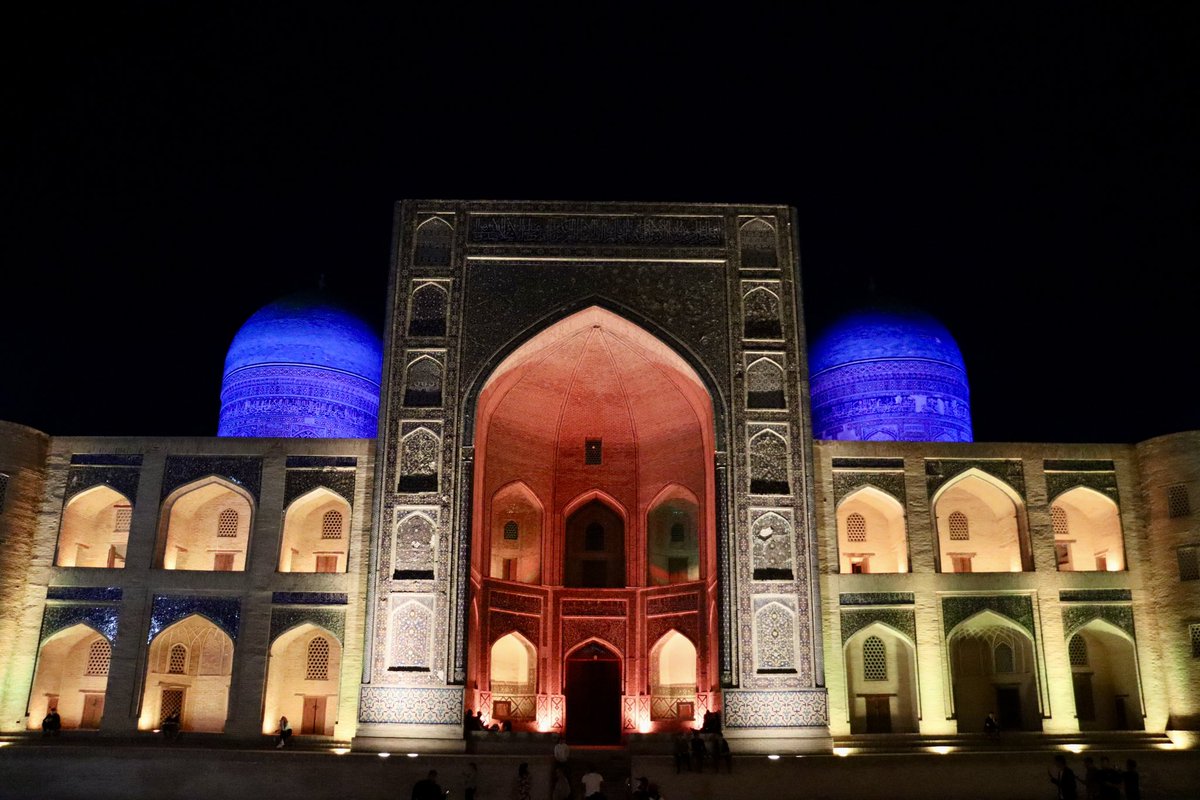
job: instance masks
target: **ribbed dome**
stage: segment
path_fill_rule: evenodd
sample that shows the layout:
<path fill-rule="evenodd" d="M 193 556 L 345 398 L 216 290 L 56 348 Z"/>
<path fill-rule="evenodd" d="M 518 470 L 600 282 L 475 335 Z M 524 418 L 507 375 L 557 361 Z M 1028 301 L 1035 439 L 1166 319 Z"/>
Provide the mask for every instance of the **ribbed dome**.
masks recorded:
<path fill-rule="evenodd" d="M 306 292 L 279 299 L 254 313 L 236 334 L 227 353 L 221 393 L 219 436 L 334 438 L 369 438 L 376 435 L 382 356 L 381 340 L 366 323 L 322 294 Z"/>
<path fill-rule="evenodd" d="M 898 306 L 876 306 L 849 313 L 829 327 L 811 346 L 809 360 L 812 390 L 814 436 L 819 439 L 929 441 L 972 441 L 969 389 L 963 357 L 950 332 L 941 323 L 919 310 Z"/>

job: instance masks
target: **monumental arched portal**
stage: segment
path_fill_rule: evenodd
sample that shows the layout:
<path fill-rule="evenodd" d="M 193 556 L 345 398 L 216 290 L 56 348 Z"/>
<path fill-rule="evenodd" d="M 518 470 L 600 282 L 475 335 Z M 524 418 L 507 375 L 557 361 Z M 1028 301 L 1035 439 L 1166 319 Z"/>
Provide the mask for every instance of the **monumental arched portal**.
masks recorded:
<path fill-rule="evenodd" d="M 777 749 L 782 738 L 803 749 L 828 734 L 821 659 L 802 323 L 791 213 L 782 207 L 415 201 L 398 209 L 379 436 L 376 516 L 358 736 L 461 742 L 466 709 L 518 730 L 566 733 L 571 740 L 609 742 L 641 732 L 662 733 L 695 725 L 708 711 L 721 712 L 727 735 Z"/>
<path fill-rule="evenodd" d="M 615 741 L 623 729 L 641 731 L 689 728 L 717 703 L 715 605 L 714 437 L 712 400 L 696 372 L 661 340 L 614 313 L 592 306 L 547 327 L 498 364 L 479 395 L 476 414 L 471 575 L 472 604 L 466 705 L 483 711 L 485 721 L 508 722 L 517 730 L 565 729 L 572 741 Z M 691 642 L 691 665 L 650 657 L 662 640 L 679 634 Z M 514 632 L 533 647 L 535 658 L 494 646 Z M 686 683 L 659 676 L 664 667 L 688 678 Z"/>

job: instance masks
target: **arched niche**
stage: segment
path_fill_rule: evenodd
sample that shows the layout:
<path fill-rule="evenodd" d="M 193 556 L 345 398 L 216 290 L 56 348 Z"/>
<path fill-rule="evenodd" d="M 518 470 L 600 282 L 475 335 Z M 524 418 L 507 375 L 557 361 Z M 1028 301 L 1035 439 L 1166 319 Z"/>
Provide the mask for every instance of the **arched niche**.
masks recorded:
<path fill-rule="evenodd" d="M 753 435 L 749 442 L 750 490 L 751 494 L 772 495 L 785 495 L 790 493 L 789 460 L 788 444 L 782 435 L 772 429 L 763 429 Z"/>
<path fill-rule="evenodd" d="M 72 496 L 64 505 L 55 562 L 56 566 L 65 567 L 124 568 L 132 513 L 132 504 L 129 498 L 106 485 L 97 485 Z"/>
<path fill-rule="evenodd" d="M 489 575 L 494 578 L 534 584 L 541 580 L 542 527 L 545 512 L 539 499 L 524 481 L 515 481 L 502 487 L 492 497 L 490 518 L 490 532 Z"/>
<path fill-rule="evenodd" d="M 646 524 L 648 580 L 649 585 L 663 585 L 698 580 L 700 576 L 700 531 L 699 506 L 695 495 L 685 487 L 675 484 L 664 488 L 651 504 Z"/>
<path fill-rule="evenodd" d="M 244 489 L 220 477 L 210 476 L 180 487 L 170 494 L 164 502 L 161 518 L 157 565 L 163 569 L 201 571 L 244 571 L 254 508 L 253 497 Z"/>
<path fill-rule="evenodd" d="M 765 339 L 774 340 L 782 338 L 781 307 L 779 296 L 766 287 L 760 285 L 749 289 L 743 296 L 743 334 L 746 339 Z"/>
<path fill-rule="evenodd" d="M 406 368 L 405 375 L 404 405 L 408 407 L 440 407 L 442 403 L 442 365 L 431 356 L 423 355 L 411 361 Z"/>
<path fill-rule="evenodd" d="M 625 518 L 623 513 L 597 496 L 574 507 L 567 516 L 565 526 L 564 586 L 587 588 L 622 588 L 626 586 L 625 565 Z"/>
<path fill-rule="evenodd" d="M 431 217 L 420 224 L 415 231 L 414 266 L 449 266 L 451 262 L 454 231 L 450 223 L 439 217 Z"/>
<path fill-rule="evenodd" d="M 906 635 L 883 623 L 876 621 L 848 638 L 843 649 L 851 733 L 914 733 L 918 731 L 918 690 L 915 645 Z"/>
<path fill-rule="evenodd" d="M 1068 639 L 1068 653 L 1071 666 L 1076 716 L 1080 731 L 1144 730 L 1144 714 L 1135 644 L 1127 632 L 1104 620 L 1094 619 L 1075 630 Z"/>
<path fill-rule="evenodd" d="M 521 633 L 511 632 L 496 640 L 490 648 L 489 657 L 489 685 L 492 697 L 492 719 L 530 722 L 536 718 L 537 672 L 537 650 Z"/>
<path fill-rule="evenodd" d="M 285 511 L 278 572 L 333 573 L 345 572 L 347 568 L 351 506 L 342 496 L 324 487 L 317 487 L 294 500 Z"/>
<path fill-rule="evenodd" d="M 222 732 L 226 720 L 234 650 L 234 643 L 228 634 L 207 618 L 197 614 L 193 614 L 163 629 L 150 643 L 142 700 L 142 708 L 138 724 L 140 730 L 158 729 L 165 718 L 176 711 L 180 714 L 181 729 L 187 731 Z"/>
<path fill-rule="evenodd" d="M 977 469 L 969 469 L 941 487 L 932 500 L 938 538 L 939 567 L 941 572 L 1017 572 L 1032 568 L 1029 552 L 1023 501 L 1013 489 L 1002 481 Z"/>
<path fill-rule="evenodd" d="M 688 637 L 673 629 L 668 631 L 651 646 L 648 673 L 651 698 L 650 716 L 652 720 L 677 720 L 685 726 L 691 725 L 696 719 L 696 698 L 698 667 L 698 656 L 696 647 Z"/>
<path fill-rule="evenodd" d="M 750 363 L 746 370 L 747 407 L 754 409 L 786 409 L 785 376 L 782 368 L 774 359 L 763 357 Z"/>
<path fill-rule="evenodd" d="M 1118 507 L 1112 499 L 1090 488 L 1080 486 L 1062 493 L 1052 503 L 1051 512 L 1058 569 L 1062 571 L 1123 571 L 1126 567 L 1124 545 Z"/>
<path fill-rule="evenodd" d="M 63 729 L 99 729 L 103 714 L 111 657 L 111 644 L 104 636 L 89 626 L 80 622 L 56 633 L 41 644 L 31 691 L 27 724 L 30 729 L 37 729 L 50 709 L 57 708 Z"/>
<path fill-rule="evenodd" d="M 342 645 L 335 634 L 312 623 L 303 623 L 283 632 L 270 646 L 262 731 L 266 734 L 278 731 L 280 716 L 286 716 L 295 734 L 332 736 L 337 719 L 342 653 Z"/>
<path fill-rule="evenodd" d="M 412 293 L 409 312 L 409 335 L 419 337 L 440 337 L 445 335 L 448 303 L 448 292 L 440 282 L 426 282 L 415 286 Z"/>
<path fill-rule="evenodd" d="M 987 714 L 995 713 L 1003 730 L 1041 730 L 1041 721 L 1036 654 L 1033 638 L 1028 631 L 1008 618 L 986 609 L 957 625 L 947 638 L 952 684 L 954 712 L 959 732 L 982 732 Z"/>
<path fill-rule="evenodd" d="M 872 486 L 863 486 L 844 497 L 837 507 L 837 520 L 839 563 L 839 571 L 844 574 L 861 573 L 905 573 L 909 571 L 905 508 L 895 497 Z"/>

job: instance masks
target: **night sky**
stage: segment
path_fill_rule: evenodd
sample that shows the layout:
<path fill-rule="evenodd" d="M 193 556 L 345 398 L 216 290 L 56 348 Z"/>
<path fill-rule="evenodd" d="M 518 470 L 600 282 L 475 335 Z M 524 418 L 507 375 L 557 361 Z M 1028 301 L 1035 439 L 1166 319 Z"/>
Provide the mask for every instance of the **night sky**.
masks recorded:
<path fill-rule="evenodd" d="M 3 370 L 0 417 L 60 435 L 214 435 L 224 351 L 240 324 L 263 303 L 326 278 L 329 289 L 383 330 L 393 202 L 403 198 L 534 199 L 785 203 L 798 209 L 802 277 L 809 335 L 875 293 L 923 307 L 954 331 L 969 367 L 977 441 L 1126 442 L 1200 426 L 1195 380 L 1200 302 L 1200 25 L 1193 9 L 991 8 L 894 4 L 826 12 L 730 4 L 724 14 L 630 12 L 595 16 L 523 15 L 505 6 L 483 16 L 456 4 L 403 4 L 395 16 L 330 16 L 339 5 L 227 11 L 151 3 L 56 11 L 6 24 L 4 235 L 0 279 Z"/>

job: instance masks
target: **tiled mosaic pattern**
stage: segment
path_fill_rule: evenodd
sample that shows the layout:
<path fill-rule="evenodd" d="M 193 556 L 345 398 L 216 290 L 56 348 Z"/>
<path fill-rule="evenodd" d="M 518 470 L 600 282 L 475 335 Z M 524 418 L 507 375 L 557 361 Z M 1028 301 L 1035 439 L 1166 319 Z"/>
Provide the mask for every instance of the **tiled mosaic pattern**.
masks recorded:
<path fill-rule="evenodd" d="M 1115 472 L 1048 472 L 1045 475 L 1047 487 L 1047 498 L 1051 503 L 1062 494 L 1077 487 L 1084 487 L 1089 488 L 1107 497 L 1119 505 L 1119 495 Z"/>
<path fill-rule="evenodd" d="M 355 468 L 357 464 L 357 457 L 351 456 L 294 455 L 286 457 L 285 464 L 286 468 L 312 468 L 316 469 L 325 468 Z"/>
<path fill-rule="evenodd" d="M 325 629 L 335 635 L 339 642 L 344 642 L 345 614 L 343 610 L 326 608 L 310 608 L 274 607 L 271 612 L 270 642 L 274 642 L 281 634 L 301 624 L 309 623 Z"/>
<path fill-rule="evenodd" d="M 978 596 L 946 596 L 942 600 L 944 632 L 948 635 L 957 625 L 980 611 L 991 610 L 1016 622 L 1034 636 L 1034 618 L 1032 598 L 1026 595 L 980 595 Z"/>
<path fill-rule="evenodd" d="M 1128 589 L 1082 589 L 1078 590 L 1061 590 L 1058 596 L 1061 602 L 1116 602 L 1132 600 L 1132 592 Z"/>
<path fill-rule="evenodd" d="M 1135 637 L 1133 610 L 1130 605 L 1109 605 L 1073 605 L 1063 608 L 1063 622 L 1065 638 L 1069 639 L 1078 629 L 1095 619 L 1103 620 L 1108 622 L 1128 633 L 1131 637 Z"/>
<path fill-rule="evenodd" d="M 337 494 L 353 507 L 356 476 L 355 469 L 337 468 L 321 468 L 319 469 L 287 469 L 285 479 L 284 502 L 285 508 L 298 498 L 318 487 L 323 487 Z"/>
<path fill-rule="evenodd" d="M 868 593 L 843 593 L 839 595 L 839 605 L 844 606 L 902 605 L 910 605 L 915 603 L 915 597 L 913 593 L 903 592 L 870 592 Z"/>
<path fill-rule="evenodd" d="M 725 247 L 724 220 L 719 216 L 677 217 L 673 216 L 541 215 L 508 214 L 498 215 L 477 213 L 470 216 L 469 240 L 471 244 L 492 245 L 500 244 L 520 245 L 599 246 L 609 245 L 655 247 Z"/>
<path fill-rule="evenodd" d="M 363 723 L 388 723 L 462 726 L 463 721 L 464 698 L 462 688 L 420 688 L 364 686 L 361 691 L 359 710 L 359 721 Z"/>
<path fill-rule="evenodd" d="M 841 639 L 843 644 L 856 633 L 866 627 L 879 621 L 905 634 L 912 641 L 916 642 L 915 625 L 915 613 L 910 610 L 888 609 L 842 611 L 840 615 Z"/>
<path fill-rule="evenodd" d="M 237 639 L 240 623 L 240 603 L 239 598 L 166 595 L 154 595 L 147 643 L 151 641 L 166 628 L 193 613 L 205 617 L 227 633 L 235 643 Z"/>
<path fill-rule="evenodd" d="M 172 491 L 190 482 L 212 475 L 226 479 L 243 488 L 257 501 L 260 495 L 262 468 L 262 458 L 257 456 L 219 456 L 188 455 L 184 456 L 168 456 L 165 463 L 161 498 L 166 498 Z"/>
<path fill-rule="evenodd" d="M 114 587 L 48 587 L 46 600 L 61 600 L 115 602 L 122 599 L 122 589 Z"/>
<path fill-rule="evenodd" d="M 839 470 L 833 473 L 834 495 L 835 505 L 848 495 L 864 486 L 871 486 L 891 496 L 904 506 L 906 502 L 906 497 L 904 476 L 902 472 L 889 473 L 879 472 L 856 472 Z"/>
<path fill-rule="evenodd" d="M 992 476 L 1008 484 L 1024 500 L 1026 496 L 1022 463 L 1019 459 L 982 459 L 978 460 L 956 459 L 932 459 L 926 461 L 926 478 L 928 495 L 931 499 L 942 486 L 963 472 L 973 468 Z"/>
<path fill-rule="evenodd" d="M 825 727 L 828 723 L 828 711 L 827 696 L 824 688 L 805 691 L 771 691 L 749 692 L 726 690 L 723 694 L 725 727 L 732 728 Z"/>
<path fill-rule="evenodd" d="M 119 619 L 119 611 L 116 605 L 97 606 L 96 605 L 70 604 L 48 604 L 45 608 L 39 642 L 43 642 L 56 633 L 77 624 L 81 623 L 93 628 L 100 633 L 111 643 L 115 642 Z"/>
<path fill-rule="evenodd" d="M 136 502 L 137 493 L 140 476 L 140 465 L 120 466 L 107 465 L 101 466 L 80 466 L 72 465 L 68 471 L 64 500 L 68 500 L 78 494 L 97 485 L 105 485 L 120 493 L 132 504 Z"/>

